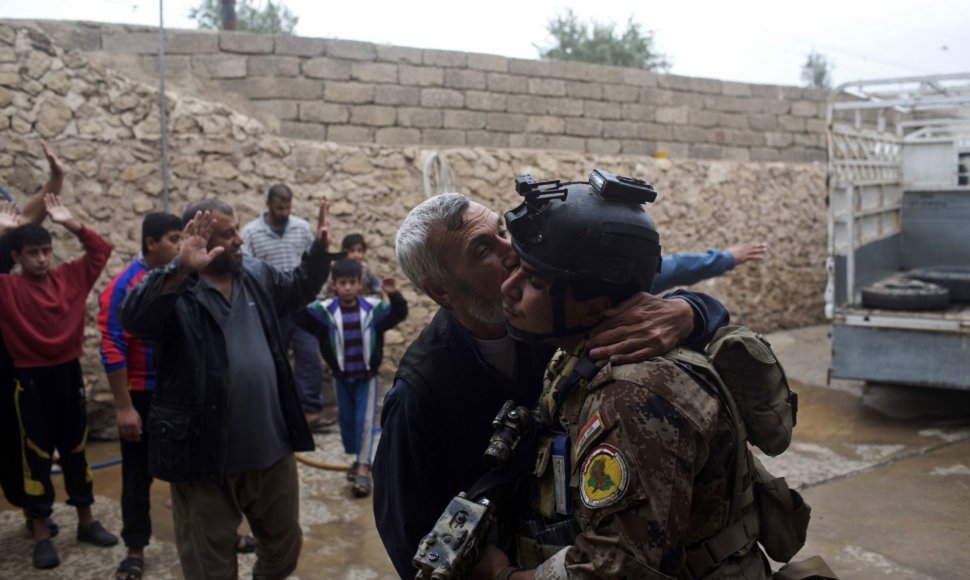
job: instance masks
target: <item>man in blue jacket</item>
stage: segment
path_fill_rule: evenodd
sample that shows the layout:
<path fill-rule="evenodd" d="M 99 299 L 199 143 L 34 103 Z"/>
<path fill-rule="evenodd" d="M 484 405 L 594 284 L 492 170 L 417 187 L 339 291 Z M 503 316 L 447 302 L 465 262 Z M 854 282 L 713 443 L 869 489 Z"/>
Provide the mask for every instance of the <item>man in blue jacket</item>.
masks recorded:
<path fill-rule="evenodd" d="M 661 271 L 654 277 L 652 292 L 658 294 L 677 286 L 688 286 L 723 274 L 741 264 L 751 261 L 763 261 L 767 252 L 766 244 L 759 242 L 750 242 L 723 249 L 712 247 L 705 252 L 678 252 L 662 256 Z"/>

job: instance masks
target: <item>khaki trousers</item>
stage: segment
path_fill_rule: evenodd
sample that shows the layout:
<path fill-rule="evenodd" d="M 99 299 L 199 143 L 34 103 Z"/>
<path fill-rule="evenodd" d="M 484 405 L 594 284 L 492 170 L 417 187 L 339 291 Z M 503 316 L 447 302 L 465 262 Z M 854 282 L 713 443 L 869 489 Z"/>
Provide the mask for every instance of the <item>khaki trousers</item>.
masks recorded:
<path fill-rule="evenodd" d="M 299 485 L 294 454 L 289 454 L 270 467 L 261 470 L 227 474 L 220 479 L 171 484 L 177 549 L 185 580 L 234 580 L 238 577 L 236 548 L 238 528 L 244 514 L 257 541 L 257 560 L 253 573 L 253 579 L 277 580 L 285 578 L 296 569 L 302 544 L 302 531 L 299 524 Z"/>

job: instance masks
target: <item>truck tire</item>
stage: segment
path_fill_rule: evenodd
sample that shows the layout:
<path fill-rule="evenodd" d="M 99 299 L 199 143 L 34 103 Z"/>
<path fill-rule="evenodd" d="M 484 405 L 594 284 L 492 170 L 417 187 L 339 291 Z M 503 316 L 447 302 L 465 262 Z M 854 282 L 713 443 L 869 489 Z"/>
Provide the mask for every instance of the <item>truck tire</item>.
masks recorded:
<path fill-rule="evenodd" d="M 913 279 L 895 279 L 876 283 L 867 287 L 862 290 L 862 302 L 864 307 L 880 309 L 917 311 L 945 309 L 949 303 L 949 291 L 945 288 L 934 284 Z"/>
<path fill-rule="evenodd" d="M 938 285 L 949 290 L 951 300 L 955 302 L 963 302 L 970 301 L 970 266 L 934 266 L 915 269 L 907 273 L 907 277 Z"/>

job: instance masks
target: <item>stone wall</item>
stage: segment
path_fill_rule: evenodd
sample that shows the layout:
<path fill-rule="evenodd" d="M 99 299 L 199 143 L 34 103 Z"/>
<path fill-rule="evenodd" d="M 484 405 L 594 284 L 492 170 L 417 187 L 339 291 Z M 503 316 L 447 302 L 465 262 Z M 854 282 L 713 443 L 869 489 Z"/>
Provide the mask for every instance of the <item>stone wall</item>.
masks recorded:
<path fill-rule="evenodd" d="M 594 166 L 648 179 L 661 194 L 651 212 L 659 225 L 665 250 L 699 250 L 751 240 L 766 240 L 771 255 L 764 263 L 742 268 L 696 288 L 714 294 L 728 306 L 734 320 L 764 331 L 817 323 L 822 320 L 825 242 L 825 168 L 814 164 L 656 159 L 633 156 L 519 149 L 459 147 L 440 152 L 450 165 L 456 189 L 499 211 L 517 204 L 512 177 L 527 172 L 538 178 L 583 179 Z M 62 158 L 68 173 L 62 198 L 79 219 L 103 234 L 115 247 L 107 268 L 89 298 L 84 365 L 86 381 L 104 398 L 108 387 L 97 359 L 98 337 L 95 321 L 97 292 L 139 251 L 140 220 L 145 213 L 162 209 L 157 90 L 92 63 L 77 51 L 66 51 L 37 29 L 0 25 L 0 183 L 21 200 L 47 177 L 38 139 L 46 138 Z M 368 239 L 370 264 L 379 274 L 397 277 L 412 308 L 410 318 L 387 336 L 387 353 L 382 373 L 389 380 L 405 346 L 429 320 L 435 306 L 404 281 L 393 255 L 393 235 L 406 213 L 425 198 L 421 171 L 429 149 L 416 146 L 352 145 L 294 140 L 271 134 L 261 123 L 217 103 L 171 94 L 169 100 L 172 211 L 180 213 L 189 201 L 216 195 L 235 206 L 240 224 L 255 218 L 261 213 L 267 188 L 278 181 L 290 184 L 296 195 L 293 213 L 310 218 L 322 195 L 332 200 L 334 238 L 361 231 Z M 47 222 L 55 236 L 55 252 L 60 261 L 77 257 L 80 246 L 61 229 Z"/>
<path fill-rule="evenodd" d="M 490 55 L 391 46 L 343 40 L 206 31 L 170 30 L 166 35 L 167 84 L 181 91 L 221 100 L 262 118 L 274 132 L 287 137 L 344 143 L 554 149 L 603 154 L 653 155 L 662 150 L 673 158 L 808 162 L 825 160 L 824 91 L 648 73 L 644 70 L 562 62 L 513 59 Z M 129 74 L 157 84 L 159 33 L 155 28 L 63 21 L 36 22 L 63 45 L 74 48 Z"/>

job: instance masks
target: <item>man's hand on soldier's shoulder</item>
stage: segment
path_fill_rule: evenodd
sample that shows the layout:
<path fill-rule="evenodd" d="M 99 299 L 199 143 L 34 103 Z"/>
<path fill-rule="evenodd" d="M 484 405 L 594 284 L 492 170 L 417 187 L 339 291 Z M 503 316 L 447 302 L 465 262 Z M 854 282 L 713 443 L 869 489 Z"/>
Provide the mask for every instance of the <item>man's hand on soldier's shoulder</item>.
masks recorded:
<path fill-rule="evenodd" d="M 666 353 L 691 334 L 694 324 L 694 313 L 692 307 L 685 300 L 675 299 L 667 300 L 641 291 L 614 307 L 605 311 L 606 318 L 592 331 L 589 339 L 590 355 L 595 359 L 609 358 L 613 364 L 623 364 L 642 361 Z"/>

